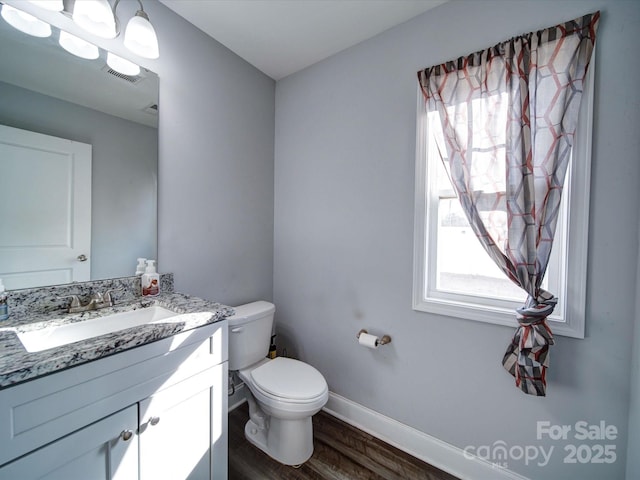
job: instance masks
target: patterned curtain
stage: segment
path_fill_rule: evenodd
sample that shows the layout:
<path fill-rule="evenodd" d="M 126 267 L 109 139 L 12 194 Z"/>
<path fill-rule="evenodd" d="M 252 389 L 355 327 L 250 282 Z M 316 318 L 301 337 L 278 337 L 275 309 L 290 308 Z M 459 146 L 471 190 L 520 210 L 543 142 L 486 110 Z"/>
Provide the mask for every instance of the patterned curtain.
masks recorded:
<path fill-rule="evenodd" d="M 429 107 L 437 109 L 442 125 L 444 144 L 440 149 L 453 185 L 471 226 L 486 251 L 507 277 L 528 293 L 526 304 L 517 310 L 518 327 L 503 359 L 503 365 L 515 378 L 516 385 L 526 393 L 538 396 L 546 395 L 546 372 L 549 346 L 555 343 L 546 319 L 554 309 L 558 298 L 541 287 L 549 259 L 558 216 L 564 179 L 570 157 L 586 72 L 595 42 L 600 11 L 556 26 L 510 39 L 491 48 L 418 72 L 419 83 Z"/>

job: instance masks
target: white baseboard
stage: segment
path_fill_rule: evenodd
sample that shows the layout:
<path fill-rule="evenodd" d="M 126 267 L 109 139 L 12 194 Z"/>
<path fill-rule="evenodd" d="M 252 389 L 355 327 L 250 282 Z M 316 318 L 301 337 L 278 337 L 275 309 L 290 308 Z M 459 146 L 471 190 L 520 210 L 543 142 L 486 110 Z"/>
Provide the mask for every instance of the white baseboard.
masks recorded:
<path fill-rule="evenodd" d="M 509 470 L 495 465 L 479 457 L 472 458 L 461 449 L 383 415 L 334 393 L 330 392 L 328 401 L 323 410 L 353 426 L 368 433 L 381 440 L 403 451 L 463 480 L 528 480 L 527 478 Z"/>

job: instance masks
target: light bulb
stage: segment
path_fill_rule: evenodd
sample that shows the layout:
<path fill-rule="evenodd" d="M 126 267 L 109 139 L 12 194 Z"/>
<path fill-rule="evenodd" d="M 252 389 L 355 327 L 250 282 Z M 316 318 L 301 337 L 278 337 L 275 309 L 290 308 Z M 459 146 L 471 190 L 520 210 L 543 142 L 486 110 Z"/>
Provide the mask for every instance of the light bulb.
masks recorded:
<path fill-rule="evenodd" d="M 27 0 L 31 3 L 41 8 L 51 11 L 63 11 L 64 7 L 63 0 Z"/>
<path fill-rule="evenodd" d="M 0 14 L 5 21 L 15 28 L 29 35 L 43 38 L 51 36 L 52 32 L 49 24 L 27 13 L 17 9 L 7 4 L 3 4 Z"/>
<path fill-rule="evenodd" d="M 72 16 L 74 22 L 84 29 L 93 34 L 105 38 L 115 38 L 117 34 L 114 14 L 107 0 L 76 0 Z"/>
<path fill-rule="evenodd" d="M 80 38 L 65 31 L 60 31 L 59 44 L 68 52 L 78 57 L 91 60 L 99 58 L 99 51 L 98 47 Z"/>
<path fill-rule="evenodd" d="M 145 12 L 139 10 L 135 16 L 130 19 L 125 30 L 124 39 L 124 45 L 132 52 L 144 58 L 155 59 L 159 57 L 159 53 L 158 42 L 156 33 Z"/>
<path fill-rule="evenodd" d="M 107 55 L 107 63 L 109 67 L 118 72 L 128 76 L 137 76 L 140 72 L 140 67 L 134 63 L 110 52 Z"/>

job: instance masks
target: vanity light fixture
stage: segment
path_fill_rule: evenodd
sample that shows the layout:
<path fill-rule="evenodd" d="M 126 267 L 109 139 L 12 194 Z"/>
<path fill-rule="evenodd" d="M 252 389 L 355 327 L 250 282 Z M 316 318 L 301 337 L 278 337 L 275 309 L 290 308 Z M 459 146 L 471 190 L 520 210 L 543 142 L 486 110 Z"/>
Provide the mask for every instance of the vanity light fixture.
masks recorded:
<path fill-rule="evenodd" d="M 129 76 L 136 76 L 140 74 L 140 67 L 134 63 L 129 61 L 110 52 L 107 52 L 107 65 L 114 70 L 122 74 Z"/>
<path fill-rule="evenodd" d="M 61 11 L 64 9 L 63 0 L 27 0 L 28 2 L 33 4 L 41 8 L 52 11 Z"/>
<path fill-rule="evenodd" d="M 81 58 L 91 60 L 99 58 L 99 50 L 97 46 L 65 31 L 60 30 L 59 41 L 60 46 L 70 53 Z"/>
<path fill-rule="evenodd" d="M 153 26 L 150 22 L 148 15 L 144 12 L 141 0 L 138 0 L 141 8 L 136 13 L 129 21 L 125 30 L 124 39 L 124 46 L 137 55 L 145 58 L 154 59 L 159 58 L 159 50 L 157 36 Z"/>
<path fill-rule="evenodd" d="M 76 0 L 73 9 L 72 19 L 79 26 L 90 33 L 103 38 L 115 38 L 117 34 L 115 16 L 108 1 L 106 0 Z"/>
<path fill-rule="evenodd" d="M 3 19 L 13 27 L 29 35 L 44 38 L 51 36 L 52 33 L 51 26 L 47 23 L 27 13 L 3 3 L 0 14 Z"/>
<path fill-rule="evenodd" d="M 73 20 L 81 27 L 91 33 L 104 38 L 114 38 L 120 34 L 120 22 L 116 14 L 120 0 L 115 1 L 112 9 L 108 0 L 76 0 L 72 16 Z M 137 0 L 140 8 L 128 22 L 124 34 L 124 46 L 133 53 L 144 58 L 155 59 L 159 57 L 159 50 L 157 36 L 155 31 L 144 8 L 141 0 Z"/>

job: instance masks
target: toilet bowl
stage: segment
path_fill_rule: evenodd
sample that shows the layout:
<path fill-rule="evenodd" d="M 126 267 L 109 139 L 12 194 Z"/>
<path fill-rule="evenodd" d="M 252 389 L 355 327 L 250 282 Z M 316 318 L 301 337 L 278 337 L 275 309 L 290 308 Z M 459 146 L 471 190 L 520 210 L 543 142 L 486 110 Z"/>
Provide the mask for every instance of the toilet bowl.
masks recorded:
<path fill-rule="evenodd" d="M 328 397 L 328 385 L 320 372 L 308 364 L 294 359 L 279 357 L 272 359 L 265 358 L 268 352 L 275 308 L 271 303 L 262 301 L 236 307 L 236 314 L 229 318 L 229 369 L 236 372 L 248 388 L 247 396 L 250 418 L 245 427 L 245 437 L 253 444 L 279 462 L 288 465 L 299 465 L 309 459 L 313 452 L 313 430 L 311 417 L 326 404 Z"/>

